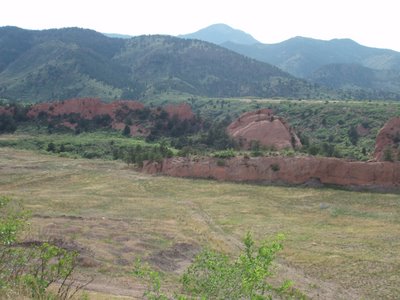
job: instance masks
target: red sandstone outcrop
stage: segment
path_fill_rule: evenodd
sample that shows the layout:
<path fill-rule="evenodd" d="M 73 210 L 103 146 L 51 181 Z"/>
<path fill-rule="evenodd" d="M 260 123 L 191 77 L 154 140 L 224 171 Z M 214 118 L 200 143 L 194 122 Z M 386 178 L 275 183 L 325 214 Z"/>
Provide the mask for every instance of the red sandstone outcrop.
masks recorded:
<path fill-rule="evenodd" d="M 309 156 L 311 157 L 268 157 L 246 158 L 238 157 L 230 159 L 224 161 L 224 164 L 218 163 L 218 159 L 208 157 L 191 159 L 189 158 L 174 158 L 164 159 L 161 163 L 151 162 L 146 162 L 143 167 L 142 171 L 152 174 L 158 173 L 176 177 L 203 178 L 211 178 L 224 181 L 268 183 L 301 184 L 315 183 L 351 187 L 357 187 L 375 189 L 381 189 L 400 190 L 400 163 L 376 162 L 360 162 L 348 161 L 335 158 L 321 158 Z"/>
<path fill-rule="evenodd" d="M 3 115 L 5 115 L 12 116 L 14 112 L 12 111 L 14 110 L 9 108 L 3 107 L 0 106 L 0 116 Z"/>
<path fill-rule="evenodd" d="M 54 117 L 66 116 L 72 114 L 79 114 L 80 118 L 84 119 L 91 120 L 97 116 L 107 115 L 111 117 L 111 128 L 119 130 L 123 130 L 126 125 L 120 116 L 124 116 L 129 115 L 129 111 L 142 110 L 146 107 L 141 103 L 136 101 L 126 100 L 120 100 L 109 103 L 105 103 L 96 98 L 86 98 L 82 99 L 73 99 L 56 102 L 34 104 L 26 115 L 30 118 L 36 118 L 42 113 L 46 113 L 47 116 Z M 178 105 L 167 105 L 164 109 L 168 113 L 170 117 L 176 115 L 179 120 L 186 120 L 194 117 L 191 107 L 187 104 L 183 103 Z M 129 125 L 131 136 L 147 136 L 151 131 L 140 123 Z M 72 129 L 74 129 L 77 125 L 76 123 L 72 123 L 65 119 L 61 124 Z"/>
<path fill-rule="evenodd" d="M 375 160 L 378 161 L 391 160 L 396 161 L 400 160 L 400 117 L 390 119 L 379 132 L 376 139 L 376 143 L 375 147 L 374 156 Z"/>
<path fill-rule="evenodd" d="M 192 110 L 190 105 L 186 103 L 183 103 L 179 104 L 173 104 L 165 106 L 164 109 L 169 115 L 171 117 L 175 116 L 175 115 L 181 120 L 189 120 L 193 118 L 194 118 L 194 114 Z"/>
<path fill-rule="evenodd" d="M 97 116 L 104 115 L 109 115 L 113 120 L 117 111 L 124 108 L 134 110 L 145 108 L 143 104 L 137 101 L 121 100 L 108 103 L 103 103 L 100 99 L 92 98 L 85 98 L 83 99 L 73 99 L 56 102 L 40 103 L 32 106 L 27 115 L 31 118 L 37 117 L 41 112 L 45 112 L 50 116 L 61 116 L 65 114 L 70 114 L 75 113 L 80 114 L 81 117 L 85 119 L 92 119 Z"/>
<path fill-rule="evenodd" d="M 295 133 L 287 123 L 281 118 L 274 116 L 271 110 L 267 109 L 261 109 L 256 111 L 244 113 L 227 127 L 227 131 L 230 136 L 239 142 L 243 149 L 249 149 L 254 141 L 259 141 L 261 146 L 271 147 L 277 150 L 288 148 L 297 148 L 301 147 L 301 142 Z"/>

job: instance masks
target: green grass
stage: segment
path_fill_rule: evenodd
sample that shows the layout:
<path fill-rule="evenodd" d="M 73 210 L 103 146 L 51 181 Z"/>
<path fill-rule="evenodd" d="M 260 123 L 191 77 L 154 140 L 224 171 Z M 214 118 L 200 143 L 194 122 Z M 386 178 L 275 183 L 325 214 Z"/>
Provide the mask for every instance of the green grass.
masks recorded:
<path fill-rule="evenodd" d="M 315 299 L 395 299 L 400 293 L 399 285 L 400 279 L 400 195 L 358 192 L 329 189 L 296 188 L 227 183 L 205 180 L 197 180 L 145 175 L 127 168 L 126 164 L 116 161 L 72 159 L 35 153 L 31 151 L 0 148 L 0 193 L 20 200 L 33 214 L 31 236 L 56 236 L 74 240 L 90 249 L 99 265 L 86 269 L 87 273 L 131 284 L 135 288 L 135 280 L 128 275 L 136 257 L 150 258 L 182 242 L 200 247 L 207 246 L 232 254 L 237 253 L 246 232 L 252 232 L 256 241 L 282 232 L 286 235 L 285 248 L 279 257 L 278 276 L 293 279 L 301 290 Z M 188 261 L 172 261 L 180 266 L 175 270 L 167 268 L 168 279 L 171 285 Z M 155 268 L 164 268 L 164 264 L 152 264 Z"/>
<path fill-rule="evenodd" d="M 113 150 L 118 149 L 125 149 L 139 145 L 143 147 L 159 145 L 156 143 L 148 143 L 142 138 L 129 138 L 122 136 L 119 132 L 111 131 L 85 132 L 78 135 L 70 133 L 55 133 L 50 135 L 43 133 L 31 133 L 25 130 L 13 135 L 6 135 L 0 136 L 0 147 L 12 147 L 20 149 L 33 150 L 48 154 L 55 153 L 60 156 L 75 158 L 81 157 L 88 158 L 100 158 L 109 160 L 114 159 L 113 154 Z M 54 151 L 49 151 L 49 143 L 54 144 Z"/>

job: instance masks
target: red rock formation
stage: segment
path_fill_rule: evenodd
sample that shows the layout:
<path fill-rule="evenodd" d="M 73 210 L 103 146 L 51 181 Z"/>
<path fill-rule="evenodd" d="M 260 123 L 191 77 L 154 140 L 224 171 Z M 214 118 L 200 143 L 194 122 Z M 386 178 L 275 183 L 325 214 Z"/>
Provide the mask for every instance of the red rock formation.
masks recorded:
<path fill-rule="evenodd" d="M 111 117 L 112 121 L 111 125 L 113 129 L 124 130 L 125 124 L 116 116 L 122 112 L 122 115 L 127 114 L 131 111 L 144 109 L 146 107 L 141 103 L 136 101 L 126 100 L 120 100 L 109 103 L 105 103 L 96 98 L 85 98 L 83 99 L 73 99 L 56 102 L 45 103 L 41 103 L 33 105 L 27 114 L 30 118 L 38 117 L 40 113 L 46 113 L 49 117 L 54 117 L 72 114 L 79 114 L 81 118 L 91 120 L 97 116 L 108 115 Z M 175 115 L 181 120 L 190 119 L 194 117 L 191 107 L 187 104 L 183 103 L 178 105 L 169 105 L 165 107 L 165 109 L 171 117 Z M 133 124 L 128 126 L 130 127 L 131 136 L 146 136 L 150 133 L 148 129 L 138 124 Z M 74 129 L 77 126 L 65 120 L 62 124 L 67 127 Z"/>
<path fill-rule="evenodd" d="M 218 159 L 206 157 L 193 159 L 185 158 L 169 158 L 160 163 L 152 162 L 146 162 L 142 170 L 150 174 L 159 173 L 166 175 L 177 177 L 204 178 L 210 178 L 225 181 L 269 183 L 302 184 L 315 183 L 353 187 L 358 187 L 374 189 L 387 189 L 400 190 L 400 163 L 376 162 L 357 162 L 349 161 L 333 158 L 319 158 L 311 157 L 268 157 L 246 158 L 238 157 L 223 161 L 225 165 L 218 164 Z"/>
<path fill-rule="evenodd" d="M 65 114 L 78 113 L 83 119 L 92 119 L 96 116 L 107 115 L 114 119 L 116 110 L 125 108 L 133 110 L 142 109 L 145 107 L 142 103 L 136 101 L 122 100 L 109 103 L 103 103 L 100 99 L 92 98 L 86 98 L 82 99 L 73 99 L 57 102 L 41 103 L 33 105 L 27 115 L 31 118 L 37 117 L 39 113 L 44 112 L 51 116 L 61 116 Z"/>
<path fill-rule="evenodd" d="M 186 103 L 183 103 L 175 105 L 175 104 L 168 105 L 163 108 L 166 110 L 170 117 L 172 117 L 175 115 L 181 120 L 188 120 L 193 118 L 194 116 L 193 112 L 190 105 Z"/>
<path fill-rule="evenodd" d="M 259 110 L 245 113 L 242 115 L 228 126 L 227 131 L 229 135 L 239 142 L 239 143 L 244 149 L 248 149 L 251 147 L 251 143 L 258 140 L 262 146 L 271 147 L 277 150 L 296 147 L 296 148 L 301 147 L 301 143 L 298 137 L 286 122 L 282 118 L 276 117 L 273 115 L 271 110 L 267 109 L 261 109 Z"/>
<path fill-rule="evenodd" d="M 390 157 L 394 161 L 400 160 L 400 117 L 390 119 L 379 132 L 376 139 L 375 151 L 374 152 L 374 157 L 376 161 L 380 161 L 389 160 Z"/>
<path fill-rule="evenodd" d="M 14 113 L 13 109 L 5 107 L 1 107 L 0 105 L 0 116 L 3 115 L 5 115 L 12 116 Z"/>

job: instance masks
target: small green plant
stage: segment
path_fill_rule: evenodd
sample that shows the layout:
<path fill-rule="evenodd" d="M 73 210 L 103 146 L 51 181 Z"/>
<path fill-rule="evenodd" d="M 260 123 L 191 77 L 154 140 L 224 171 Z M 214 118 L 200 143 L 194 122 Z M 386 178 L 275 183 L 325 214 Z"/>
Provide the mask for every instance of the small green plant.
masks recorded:
<path fill-rule="evenodd" d="M 251 141 L 250 150 L 251 148 L 251 156 L 256 157 L 258 157 L 263 155 L 263 153 L 260 141 Z"/>
<path fill-rule="evenodd" d="M 134 276 L 143 280 L 147 283 L 147 288 L 143 296 L 150 300 L 166 300 L 169 298 L 165 294 L 161 292 L 161 275 L 158 271 L 153 270 L 146 264 L 142 263 L 141 259 L 139 257 L 135 262 L 134 269 L 132 273 Z"/>
<path fill-rule="evenodd" d="M 383 160 L 386 161 L 392 162 L 394 161 L 393 159 L 393 155 L 392 150 L 390 146 L 389 146 L 385 148 L 383 154 Z"/>
<path fill-rule="evenodd" d="M 234 150 L 232 149 L 226 149 L 228 150 L 223 150 L 214 152 L 213 156 L 217 158 L 224 159 L 226 159 L 231 158 L 236 156 L 236 154 Z"/>
<path fill-rule="evenodd" d="M 218 159 L 217 162 L 217 166 L 218 166 L 222 167 L 226 165 L 226 163 L 224 159 Z"/>
<path fill-rule="evenodd" d="M 280 170 L 280 168 L 279 164 L 275 163 L 270 165 L 272 166 L 271 167 L 272 171 L 276 172 Z"/>
<path fill-rule="evenodd" d="M 182 288 L 184 295 L 180 295 L 171 291 L 175 298 L 170 298 L 161 292 L 161 278 L 160 273 L 150 269 L 148 265 L 143 265 L 140 260 L 136 260 L 135 267 L 133 274 L 137 277 L 144 279 L 148 284 L 148 288 L 144 295 L 147 299 L 259 299 L 271 299 L 276 296 L 283 297 L 287 296 L 293 299 L 305 299 L 304 295 L 298 291 L 291 289 L 292 282 L 287 280 L 280 285 L 276 286 L 267 281 L 272 275 L 271 267 L 277 254 L 282 248 L 283 235 L 278 235 L 275 239 L 262 242 L 260 246 L 256 247 L 253 238 L 249 232 L 244 239 L 244 250 L 235 260 L 226 255 L 212 250 L 206 249 L 197 255 L 192 265 L 186 270 L 181 279 L 182 284 Z"/>
<path fill-rule="evenodd" d="M 282 294 L 293 284 L 289 281 L 285 281 L 281 286 L 276 287 L 269 283 L 266 279 L 272 275 L 271 267 L 276 255 L 283 247 L 282 245 L 283 235 L 278 235 L 275 240 L 269 242 L 264 240 L 260 247 L 255 247 L 255 243 L 249 232 L 244 239 L 244 251 L 237 259 L 233 260 L 229 259 L 226 255 L 210 250 L 206 250 L 199 254 L 193 263 L 184 274 L 182 279 L 184 290 L 193 296 L 208 299 L 268 299 L 275 295 Z"/>

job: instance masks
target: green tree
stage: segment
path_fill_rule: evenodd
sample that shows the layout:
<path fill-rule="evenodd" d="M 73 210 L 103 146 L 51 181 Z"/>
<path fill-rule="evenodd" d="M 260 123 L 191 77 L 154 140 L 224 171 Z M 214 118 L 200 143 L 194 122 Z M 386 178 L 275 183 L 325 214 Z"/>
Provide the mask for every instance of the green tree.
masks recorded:
<path fill-rule="evenodd" d="M 129 137 L 131 133 L 130 127 L 127 125 L 125 125 L 125 126 L 122 133 L 124 136 Z"/>
<path fill-rule="evenodd" d="M 355 126 L 351 126 L 349 130 L 348 129 L 348 134 L 350 141 L 353 145 L 357 145 L 358 139 L 359 139 L 359 135 Z"/>

